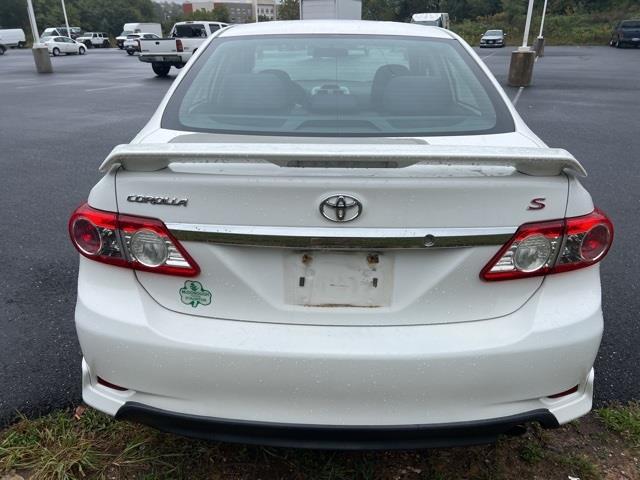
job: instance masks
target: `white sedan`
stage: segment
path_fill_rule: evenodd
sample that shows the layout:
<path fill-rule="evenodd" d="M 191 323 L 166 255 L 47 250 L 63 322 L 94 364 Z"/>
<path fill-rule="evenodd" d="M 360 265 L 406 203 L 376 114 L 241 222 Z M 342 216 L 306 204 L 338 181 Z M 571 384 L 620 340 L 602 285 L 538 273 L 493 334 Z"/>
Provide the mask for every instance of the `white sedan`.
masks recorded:
<path fill-rule="evenodd" d="M 54 56 L 58 56 L 62 53 L 69 54 L 75 54 L 84 55 L 86 52 L 86 46 L 68 37 L 60 36 L 55 37 L 45 37 L 41 40 L 48 48 L 49 53 Z"/>
<path fill-rule="evenodd" d="M 117 146 L 100 166 L 105 175 L 69 220 L 70 238 L 81 255 L 75 321 L 83 355 L 83 398 L 88 404 L 108 414 L 185 435 L 218 440 L 304 447 L 345 448 L 403 448 L 485 442 L 531 421 L 554 428 L 587 413 L 591 409 L 596 358 L 603 329 L 599 265 L 613 241 L 613 225 L 578 180 L 586 170 L 568 151 L 548 147 L 527 127 L 492 74 L 469 45 L 450 30 L 405 23 L 350 21 L 281 21 L 233 26 L 211 35 L 183 69 L 152 118 L 131 144 Z"/>

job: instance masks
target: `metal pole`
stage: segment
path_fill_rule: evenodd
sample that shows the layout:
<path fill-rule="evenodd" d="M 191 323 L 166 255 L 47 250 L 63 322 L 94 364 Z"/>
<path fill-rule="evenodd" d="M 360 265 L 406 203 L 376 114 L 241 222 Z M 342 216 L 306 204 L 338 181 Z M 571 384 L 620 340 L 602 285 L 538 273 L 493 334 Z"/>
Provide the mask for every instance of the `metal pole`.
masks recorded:
<path fill-rule="evenodd" d="M 253 0 L 254 11 L 255 19 L 255 23 L 258 23 L 258 0 Z"/>
<path fill-rule="evenodd" d="M 28 14 L 34 40 L 32 51 L 37 73 L 52 73 L 53 70 L 47 46 L 40 43 L 40 39 L 34 11 L 32 3 L 32 0 L 27 0 Z"/>
<path fill-rule="evenodd" d="M 523 37 L 522 48 L 525 49 L 527 48 L 529 32 L 530 31 L 530 27 L 532 16 L 534 1 L 535 0 L 529 0 L 527 15 L 524 34 Z"/>
<path fill-rule="evenodd" d="M 547 1 L 549 0 L 544 0 L 544 5 L 543 9 L 541 22 L 540 29 L 539 37 L 543 37 L 543 30 L 546 12 L 547 6 Z"/>
<path fill-rule="evenodd" d="M 67 32 L 67 36 L 70 38 L 71 37 L 69 24 L 68 21 L 65 4 L 65 0 L 61 0 L 64 18 Z"/>
<path fill-rule="evenodd" d="M 28 12 L 29 19 L 31 27 L 34 40 L 34 44 L 39 44 L 40 40 L 36 21 L 32 3 L 32 0 L 27 0 Z"/>

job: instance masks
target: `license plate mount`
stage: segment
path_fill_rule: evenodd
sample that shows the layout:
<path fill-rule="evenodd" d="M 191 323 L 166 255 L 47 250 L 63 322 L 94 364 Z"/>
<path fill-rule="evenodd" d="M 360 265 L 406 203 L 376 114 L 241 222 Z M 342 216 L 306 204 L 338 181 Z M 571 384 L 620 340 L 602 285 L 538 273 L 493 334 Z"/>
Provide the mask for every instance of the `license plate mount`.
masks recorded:
<path fill-rule="evenodd" d="M 393 287 L 393 254 L 373 252 L 336 252 L 310 251 L 308 252 L 292 252 L 285 255 L 284 281 L 285 285 L 285 301 L 289 304 L 310 307 L 361 307 L 368 308 L 390 306 Z"/>

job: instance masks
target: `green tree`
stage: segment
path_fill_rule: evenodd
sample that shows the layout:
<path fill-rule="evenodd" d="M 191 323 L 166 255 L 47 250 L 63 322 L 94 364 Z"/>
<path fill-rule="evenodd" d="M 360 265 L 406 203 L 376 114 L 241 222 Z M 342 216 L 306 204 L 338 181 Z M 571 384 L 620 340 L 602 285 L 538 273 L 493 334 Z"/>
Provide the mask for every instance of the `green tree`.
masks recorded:
<path fill-rule="evenodd" d="M 527 4 L 527 0 L 502 0 L 502 9 L 506 15 L 507 21 L 510 23 L 512 23 L 518 19 L 526 14 Z"/>
<path fill-rule="evenodd" d="M 0 0 L 0 27 L 5 28 L 20 28 L 27 29 L 29 25 L 27 14 L 26 0 Z"/>
<path fill-rule="evenodd" d="M 277 18 L 280 20 L 298 20 L 300 17 L 300 4 L 299 0 L 283 0 L 281 4 L 277 8 Z"/>
<path fill-rule="evenodd" d="M 227 7 L 223 5 L 219 5 L 214 7 L 213 11 L 196 11 L 189 14 L 184 17 L 184 20 L 194 20 L 205 21 L 212 20 L 210 21 L 229 22 L 230 20 L 230 15 L 229 11 Z"/>
<path fill-rule="evenodd" d="M 362 7 L 362 18 L 366 20 L 391 21 L 395 20 L 397 15 L 396 10 L 396 3 L 391 0 L 363 0 Z"/>

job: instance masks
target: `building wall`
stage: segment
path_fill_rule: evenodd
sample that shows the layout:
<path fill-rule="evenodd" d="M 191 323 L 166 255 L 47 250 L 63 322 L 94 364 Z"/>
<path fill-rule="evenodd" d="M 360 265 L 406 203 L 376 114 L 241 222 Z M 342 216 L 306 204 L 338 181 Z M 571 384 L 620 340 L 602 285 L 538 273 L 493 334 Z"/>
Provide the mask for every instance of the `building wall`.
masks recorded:
<path fill-rule="evenodd" d="M 185 2 L 183 5 L 183 13 L 189 14 L 195 11 L 212 11 L 215 6 L 225 6 L 229 11 L 231 23 L 245 23 L 254 20 L 253 4 L 252 0 L 226 1 L 205 1 Z M 275 17 L 275 4 L 274 0 L 258 0 L 258 15 L 273 20 Z"/>
<path fill-rule="evenodd" d="M 231 23 L 247 23 L 253 19 L 253 6 L 251 3 L 241 2 L 216 2 L 216 6 L 224 5 L 228 9 Z"/>
<path fill-rule="evenodd" d="M 273 1 L 269 2 L 270 1 L 258 0 L 258 17 L 265 17 L 272 21 L 275 17 L 275 4 Z"/>
<path fill-rule="evenodd" d="M 195 11 L 212 11 L 214 7 L 214 0 L 208 0 L 210 1 L 205 1 L 185 2 L 183 5 L 183 11 L 186 15 Z"/>

